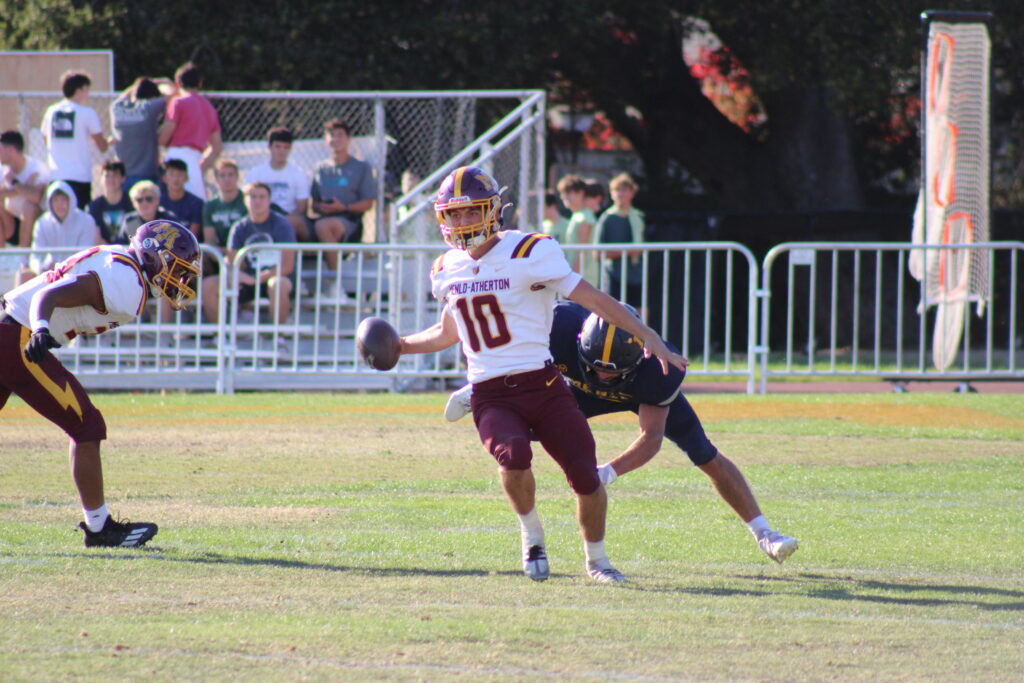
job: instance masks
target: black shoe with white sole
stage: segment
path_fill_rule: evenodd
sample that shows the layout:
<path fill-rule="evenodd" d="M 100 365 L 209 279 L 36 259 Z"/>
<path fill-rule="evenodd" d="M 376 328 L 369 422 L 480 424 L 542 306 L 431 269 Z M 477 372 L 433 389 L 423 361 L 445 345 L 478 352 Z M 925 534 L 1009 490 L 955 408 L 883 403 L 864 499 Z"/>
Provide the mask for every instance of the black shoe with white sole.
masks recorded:
<path fill-rule="evenodd" d="M 127 520 L 121 521 L 116 521 L 109 515 L 101 531 L 94 532 L 90 531 L 84 521 L 78 525 L 85 532 L 84 547 L 119 547 L 136 548 L 142 546 L 157 534 L 158 528 L 155 523 L 133 523 Z"/>

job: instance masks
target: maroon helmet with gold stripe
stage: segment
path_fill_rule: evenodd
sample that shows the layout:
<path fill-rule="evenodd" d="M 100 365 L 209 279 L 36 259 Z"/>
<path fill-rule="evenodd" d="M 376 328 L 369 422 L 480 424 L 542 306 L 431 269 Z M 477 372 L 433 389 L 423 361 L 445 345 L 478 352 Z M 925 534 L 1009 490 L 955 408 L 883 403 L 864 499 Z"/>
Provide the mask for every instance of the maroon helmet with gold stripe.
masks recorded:
<path fill-rule="evenodd" d="M 196 297 L 196 280 L 200 272 L 200 247 L 194 234 L 184 226 L 171 220 L 155 220 L 141 225 L 131 239 L 130 248 L 140 264 L 153 292 L 164 297 L 176 311 L 183 309 Z"/>
<path fill-rule="evenodd" d="M 481 244 L 500 229 L 502 205 L 499 186 L 493 177 L 481 168 L 473 166 L 465 166 L 457 169 L 447 176 L 441 186 L 435 201 L 435 209 L 440 228 L 445 240 L 450 246 L 461 249 L 469 249 Z M 446 214 L 451 210 L 466 207 L 480 208 L 481 220 L 467 225 L 452 226 Z"/>

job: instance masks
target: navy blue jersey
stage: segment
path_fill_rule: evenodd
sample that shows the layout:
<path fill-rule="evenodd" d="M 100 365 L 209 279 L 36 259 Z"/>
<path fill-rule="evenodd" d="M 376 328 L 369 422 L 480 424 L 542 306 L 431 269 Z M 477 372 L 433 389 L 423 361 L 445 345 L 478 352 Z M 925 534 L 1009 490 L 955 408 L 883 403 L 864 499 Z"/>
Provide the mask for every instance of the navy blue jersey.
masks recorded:
<path fill-rule="evenodd" d="M 660 362 L 654 357 L 642 359 L 632 380 L 616 390 L 609 391 L 593 388 L 586 384 L 579 360 L 577 348 L 577 338 L 590 311 L 573 302 L 561 302 L 555 308 L 550 340 L 550 349 L 554 362 L 573 388 L 584 395 L 614 405 L 601 413 L 628 410 L 633 410 L 641 404 L 656 405 L 669 405 L 679 392 L 685 373 L 672 366 L 667 375 L 663 373 Z M 673 351 L 677 351 L 673 345 L 666 343 Z"/>
<path fill-rule="evenodd" d="M 587 418 L 610 413 L 629 411 L 637 413 L 641 404 L 670 407 L 664 434 L 684 451 L 695 465 L 705 464 L 717 455 L 717 450 L 707 438 L 697 415 L 681 392 L 681 384 L 686 373 L 671 366 L 667 375 L 663 373 L 660 361 L 654 357 L 642 359 L 631 381 L 612 391 L 592 388 L 585 382 L 578 355 L 577 338 L 590 311 L 575 303 L 566 301 L 556 304 L 549 343 L 554 363 L 566 379 L 581 410 Z M 666 341 L 666 346 L 677 352 L 673 345 Z"/>

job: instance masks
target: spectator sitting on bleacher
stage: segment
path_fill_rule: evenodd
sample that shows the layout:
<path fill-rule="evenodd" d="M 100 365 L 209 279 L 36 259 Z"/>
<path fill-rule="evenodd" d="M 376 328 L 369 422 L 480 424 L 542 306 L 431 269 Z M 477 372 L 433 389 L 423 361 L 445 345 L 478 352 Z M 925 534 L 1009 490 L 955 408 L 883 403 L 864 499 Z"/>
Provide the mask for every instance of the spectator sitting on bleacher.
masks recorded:
<path fill-rule="evenodd" d="M 87 73 L 68 71 L 61 76 L 61 87 L 65 98 L 47 108 L 42 120 L 41 129 L 49 155 L 48 162 L 53 180 L 66 180 L 74 192 L 79 206 L 86 207 L 91 199 L 92 157 L 88 140 L 92 140 L 100 152 L 106 152 L 108 145 L 99 118 L 95 110 L 85 104 L 89 97 L 91 80 Z"/>
<path fill-rule="evenodd" d="M 307 218 L 308 202 L 310 195 L 310 180 L 305 172 L 297 165 L 289 160 L 294 137 L 292 131 L 283 127 L 270 129 L 268 136 L 270 159 L 257 165 L 249 170 L 246 177 L 247 183 L 262 182 L 271 187 L 272 199 L 272 210 L 284 216 L 292 225 L 299 240 L 309 242 L 311 221 Z"/>
<path fill-rule="evenodd" d="M 204 199 L 197 196 L 188 190 L 189 170 L 188 166 L 182 159 L 169 159 L 164 163 L 163 174 L 163 192 L 160 202 L 160 206 L 176 215 L 180 223 L 187 226 L 199 240 L 202 235 L 201 230 L 202 226 Z"/>
<path fill-rule="evenodd" d="M 43 195 L 50 180 L 50 171 L 42 161 L 24 154 L 24 138 L 18 130 L 9 130 L 0 134 L 0 199 L 4 200 L 0 208 L 0 246 L 8 242 L 27 249 L 31 244 L 34 225 L 42 210 Z"/>
<path fill-rule="evenodd" d="M 238 304 L 244 304 L 256 299 L 256 285 L 259 281 L 261 295 L 268 297 L 270 320 L 284 323 L 290 314 L 295 256 L 295 251 L 255 250 L 248 252 L 239 269 Z M 240 250 L 245 246 L 266 243 L 292 243 L 296 241 L 294 229 L 284 217 L 271 210 L 271 190 L 264 182 L 249 183 L 245 189 L 245 198 L 248 214 L 232 226 L 228 242 L 228 263 L 234 263 Z M 203 278 L 202 307 L 207 320 L 212 322 L 218 319 L 219 306 L 218 291 L 222 275 Z"/>
<path fill-rule="evenodd" d="M 203 243 L 216 247 L 225 255 L 230 231 L 233 224 L 246 216 L 247 211 L 243 196 L 239 189 L 240 172 L 237 164 L 233 159 L 223 158 L 217 161 L 215 168 L 215 179 L 218 189 L 218 196 L 203 205 Z"/>
<path fill-rule="evenodd" d="M 103 243 L 94 219 L 86 212 L 78 209 L 74 192 L 66 181 L 54 181 L 48 187 L 46 197 L 47 211 L 40 216 L 36 222 L 33 237 L 32 248 L 38 250 L 51 248 L 72 247 L 80 248 L 94 246 Z M 51 268 L 53 264 L 66 258 L 67 254 L 48 252 L 42 254 L 34 253 L 30 258 L 30 268 L 22 270 L 19 276 L 19 284 L 27 281 Z"/>
<path fill-rule="evenodd" d="M 206 97 L 199 93 L 202 86 L 202 74 L 195 64 L 189 62 L 179 67 L 175 74 L 177 92 L 168 103 L 166 115 L 158 134 L 159 145 L 167 148 L 165 159 L 183 159 L 188 165 L 188 190 L 201 199 L 206 200 L 204 172 L 213 166 L 223 147 L 220 125 L 216 110 Z"/>
<path fill-rule="evenodd" d="M 128 213 L 123 217 L 119 228 L 113 240 L 116 244 L 128 245 L 131 238 L 142 225 L 152 220 L 162 219 L 178 221 L 176 215 L 160 206 L 160 190 L 156 183 L 149 181 L 140 181 L 131 188 L 129 194 L 134 210 Z"/>
<path fill-rule="evenodd" d="M 103 241 L 111 244 L 120 225 L 123 217 L 133 210 L 132 205 L 127 193 L 123 191 L 125 176 L 125 166 L 121 161 L 108 160 L 103 164 L 102 175 L 103 193 L 92 200 L 87 207 L 89 213 L 97 224 Z"/>
<path fill-rule="evenodd" d="M 351 136 L 349 125 L 339 119 L 332 119 L 325 124 L 325 141 L 331 151 L 331 158 L 319 162 L 314 171 L 311 191 L 312 209 L 315 219 L 314 229 L 320 242 L 324 244 L 335 244 L 343 242 L 359 242 L 362 234 L 362 214 L 372 207 L 376 190 L 373 170 L 370 164 L 350 156 L 349 147 Z M 338 251 L 326 251 L 324 257 L 328 268 L 333 271 L 338 267 Z"/>
<path fill-rule="evenodd" d="M 160 171 L 157 140 L 160 121 L 166 109 L 167 99 L 161 92 L 157 81 L 146 77 L 139 77 L 133 84 L 124 90 L 110 106 L 113 134 L 108 141 L 115 147 L 117 156 L 125 165 L 125 193 L 140 180 L 158 181 Z"/>

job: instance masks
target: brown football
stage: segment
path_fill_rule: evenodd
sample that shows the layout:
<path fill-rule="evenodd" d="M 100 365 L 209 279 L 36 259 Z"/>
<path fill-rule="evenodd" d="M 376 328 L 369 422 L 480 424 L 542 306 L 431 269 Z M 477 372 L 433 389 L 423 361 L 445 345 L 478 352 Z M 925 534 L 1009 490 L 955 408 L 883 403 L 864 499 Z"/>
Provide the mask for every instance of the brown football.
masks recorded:
<path fill-rule="evenodd" d="M 359 325 L 356 332 L 356 344 L 359 352 L 366 363 L 378 370 L 389 370 L 396 365 L 400 356 L 401 343 L 398 332 L 384 319 L 377 317 L 371 317 L 363 320 Z"/>

